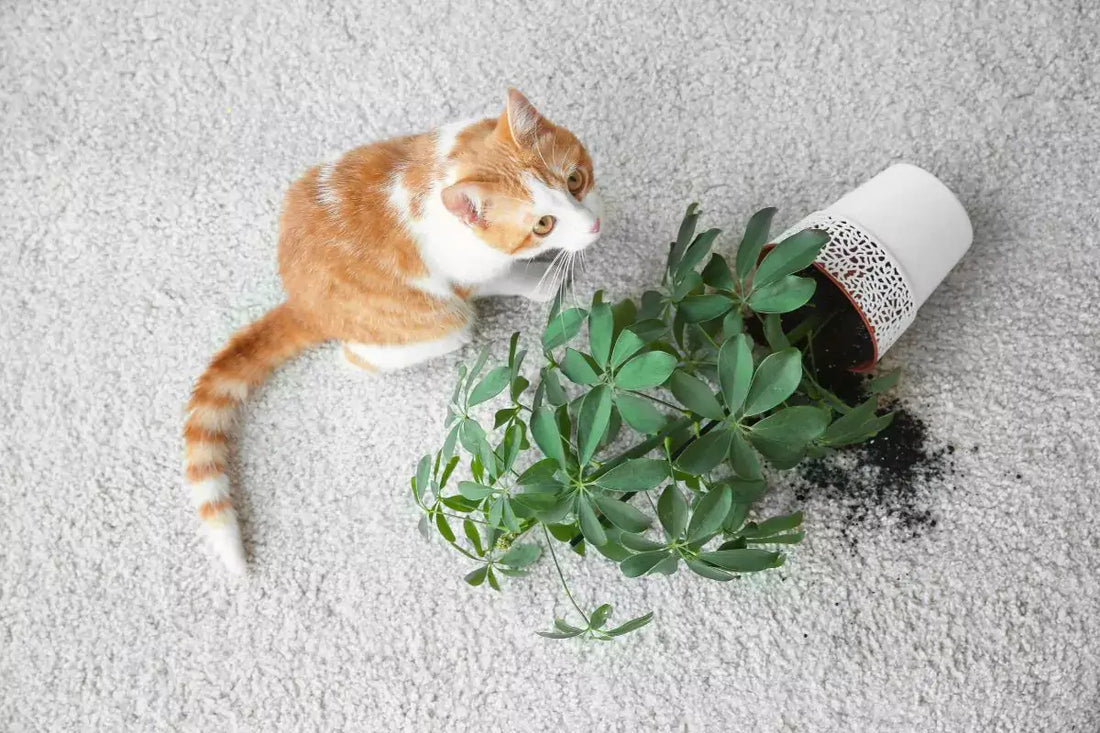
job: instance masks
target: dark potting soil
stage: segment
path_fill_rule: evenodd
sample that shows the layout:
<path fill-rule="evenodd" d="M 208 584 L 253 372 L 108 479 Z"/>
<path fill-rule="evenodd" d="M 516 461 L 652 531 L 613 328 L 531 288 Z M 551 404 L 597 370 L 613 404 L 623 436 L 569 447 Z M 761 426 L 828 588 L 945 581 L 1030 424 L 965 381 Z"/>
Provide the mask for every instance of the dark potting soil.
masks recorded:
<path fill-rule="evenodd" d="M 908 538 L 915 537 L 936 526 L 936 517 L 925 505 L 929 493 L 940 487 L 953 470 L 953 446 L 936 447 L 923 420 L 904 405 L 894 401 L 879 412 L 894 412 L 893 422 L 875 437 L 865 443 L 843 448 L 828 456 L 805 461 L 798 467 L 802 482 L 795 491 L 799 501 L 818 500 L 842 506 L 844 511 L 843 535 L 853 547 L 857 544 L 861 532 L 890 526 Z M 813 366 L 818 382 L 849 404 L 855 405 L 868 397 L 865 376 L 851 371 L 851 367 L 867 364 L 873 359 L 873 344 L 862 318 L 846 297 L 830 279 L 815 269 L 817 288 L 812 303 L 784 320 L 785 329 L 792 328 L 815 311 L 827 318 L 824 326 L 815 331 L 811 352 Z"/>
<path fill-rule="evenodd" d="M 954 446 L 933 447 L 923 420 L 898 402 L 888 406 L 895 413 L 891 425 L 867 442 L 841 449 L 830 455 L 805 461 L 798 468 L 801 479 L 795 490 L 798 501 L 823 501 L 843 508 L 842 534 L 853 547 L 864 532 L 892 527 L 904 538 L 918 537 L 937 525 L 936 516 L 925 506 L 930 494 L 940 488 L 954 469 Z"/>

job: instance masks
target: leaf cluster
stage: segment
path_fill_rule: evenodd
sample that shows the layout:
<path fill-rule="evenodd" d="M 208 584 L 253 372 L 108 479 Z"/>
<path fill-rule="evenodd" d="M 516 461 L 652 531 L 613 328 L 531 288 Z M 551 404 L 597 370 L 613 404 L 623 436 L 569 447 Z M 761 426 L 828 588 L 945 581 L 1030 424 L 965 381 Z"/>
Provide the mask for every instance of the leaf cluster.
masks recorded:
<path fill-rule="evenodd" d="M 780 566 L 786 558 L 778 548 L 801 542 L 802 513 L 750 520 L 756 503 L 767 493 L 769 478 L 810 456 L 869 439 L 888 425 L 892 415 L 878 410 L 877 395 L 898 381 L 895 373 L 871 383 L 871 398 L 850 407 L 820 384 L 805 358 L 819 314 L 811 312 L 816 280 L 803 274 L 829 239 L 824 232 L 805 229 L 767 248 L 773 208 L 752 215 L 730 262 L 713 248 L 721 234 L 717 228 L 695 233 L 700 210 L 691 205 L 670 248 L 661 284 L 638 299 L 608 303 L 598 291 L 588 306 L 564 308 L 555 300 L 539 341 L 540 363 L 532 369 L 517 333 L 510 340 L 506 362 L 489 368 L 489 350 L 484 349 L 471 367 L 462 366 L 448 407 L 446 435 L 440 450 L 421 459 L 411 485 L 425 535 L 437 535 L 473 563 L 465 582 L 500 590 L 500 576 L 523 577 L 543 553 L 539 544 L 522 540 L 535 527 L 541 528 L 561 583 L 583 626 L 558 618 L 546 637 L 611 639 L 649 623 L 652 612 L 606 630 L 612 606 L 603 603 L 589 613 L 574 599 L 552 545 L 558 543 L 583 556 L 590 548 L 617 564 L 625 577 L 675 573 L 682 567 L 703 578 L 721 582 Z M 810 316 L 786 331 L 784 316 L 808 311 Z M 490 428 L 485 407 L 495 402 Z"/>

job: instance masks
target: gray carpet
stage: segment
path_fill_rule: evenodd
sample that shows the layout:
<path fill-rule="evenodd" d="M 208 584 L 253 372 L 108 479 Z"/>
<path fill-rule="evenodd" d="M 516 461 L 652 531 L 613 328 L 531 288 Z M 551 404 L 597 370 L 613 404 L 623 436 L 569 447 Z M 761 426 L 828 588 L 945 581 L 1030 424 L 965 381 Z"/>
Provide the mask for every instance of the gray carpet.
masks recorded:
<path fill-rule="evenodd" d="M 413 3 L 312 6 L 279 3 L 25 2 L 0 3 L 0 344 L 0 730 L 464 730 L 845 731 L 1096 730 L 1100 716 L 1100 483 L 1097 479 L 1100 339 L 1097 86 L 1100 13 L 1092 2 L 820 3 Z M 235 470 L 254 572 L 243 584 L 225 578 L 202 545 L 180 475 L 180 418 L 191 381 L 228 335 L 280 300 L 273 247 L 282 192 L 306 166 L 359 143 L 497 109 L 510 83 L 589 143 L 609 212 L 607 232 L 579 286 L 628 296 L 653 283 L 684 205 L 700 199 L 708 223 L 737 229 L 757 206 L 777 204 L 782 227 L 900 158 L 926 166 L 957 191 L 974 218 L 975 245 L 886 360 L 908 370 L 899 393 L 906 411 L 926 428 L 925 471 L 880 504 L 856 506 L 841 488 L 808 491 L 795 478 L 776 486 L 775 507 L 806 507 L 808 538 L 782 569 L 727 586 L 685 575 L 628 582 L 603 561 L 568 559 L 577 594 L 587 602 L 613 601 L 624 615 L 657 610 L 654 625 L 612 645 L 547 642 L 531 632 L 567 609 L 547 564 L 500 595 L 463 584 L 463 559 L 419 537 L 407 480 L 416 458 L 438 440 L 458 356 L 380 380 L 341 369 L 332 346 L 314 351 L 280 372 L 247 407 Z M 513 330 L 538 327 L 542 307 L 511 301 L 485 305 L 481 336 L 498 344 Z"/>

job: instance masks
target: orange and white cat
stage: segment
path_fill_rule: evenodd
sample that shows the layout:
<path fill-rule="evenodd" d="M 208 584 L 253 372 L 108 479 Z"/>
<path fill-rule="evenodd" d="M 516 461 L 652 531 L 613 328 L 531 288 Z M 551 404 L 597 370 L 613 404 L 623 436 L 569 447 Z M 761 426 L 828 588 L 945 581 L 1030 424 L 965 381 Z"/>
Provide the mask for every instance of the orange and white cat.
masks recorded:
<path fill-rule="evenodd" d="M 195 383 L 185 424 L 186 476 L 199 515 L 214 548 L 232 572 L 244 572 L 246 563 L 227 473 L 230 433 L 240 404 L 277 366 L 313 345 L 332 339 L 341 341 L 347 361 L 371 372 L 403 368 L 451 352 L 470 341 L 474 316 L 470 298 L 518 295 L 538 300 L 551 299 L 558 286 L 546 263 L 529 260 L 552 249 L 578 253 L 599 239 L 601 210 L 590 155 L 571 132 L 546 120 L 517 90 L 509 90 L 505 110 L 499 117 L 443 126 L 435 131 L 380 142 L 354 149 L 332 164 L 312 168 L 288 191 L 280 224 L 278 252 L 280 273 L 288 299 L 233 336 Z"/>

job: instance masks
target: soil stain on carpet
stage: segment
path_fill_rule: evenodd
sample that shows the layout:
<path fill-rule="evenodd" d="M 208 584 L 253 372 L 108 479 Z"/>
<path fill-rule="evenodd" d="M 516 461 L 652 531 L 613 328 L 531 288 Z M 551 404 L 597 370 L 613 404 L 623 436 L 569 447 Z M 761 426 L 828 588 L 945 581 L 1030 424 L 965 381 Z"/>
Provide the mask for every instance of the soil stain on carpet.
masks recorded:
<path fill-rule="evenodd" d="M 939 488 L 954 469 L 954 446 L 932 447 L 925 422 L 902 405 L 895 404 L 890 407 L 894 413 L 893 422 L 876 437 L 865 443 L 842 449 L 831 455 L 806 461 L 798 467 L 801 480 L 796 487 L 796 499 L 807 502 L 826 502 L 843 508 L 842 534 L 852 546 L 858 545 L 859 536 L 869 530 L 892 528 L 904 538 L 917 537 L 936 526 L 937 518 L 926 506 L 929 494 Z"/>
<path fill-rule="evenodd" d="M 806 502 L 825 502 L 843 509 L 842 533 L 852 547 L 857 546 L 860 535 L 870 531 L 891 529 L 906 539 L 920 536 L 937 525 L 937 518 L 927 506 L 930 494 L 940 489 L 954 471 L 954 445 L 935 445 L 924 421 L 903 404 L 895 402 L 882 406 L 895 414 L 892 423 L 875 437 L 865 443 L 843 448 L 830 455 L 805 461 L 797 468 L 801 479 L 796 485 L 796 499 Z M 850 371 L 852 354 L 834 354 L 827 348 L 819 349 L 817 355 L 817 376 L 819 381 L 848 404 L 857 404 L 867 398 L 865 377 Z"/>

